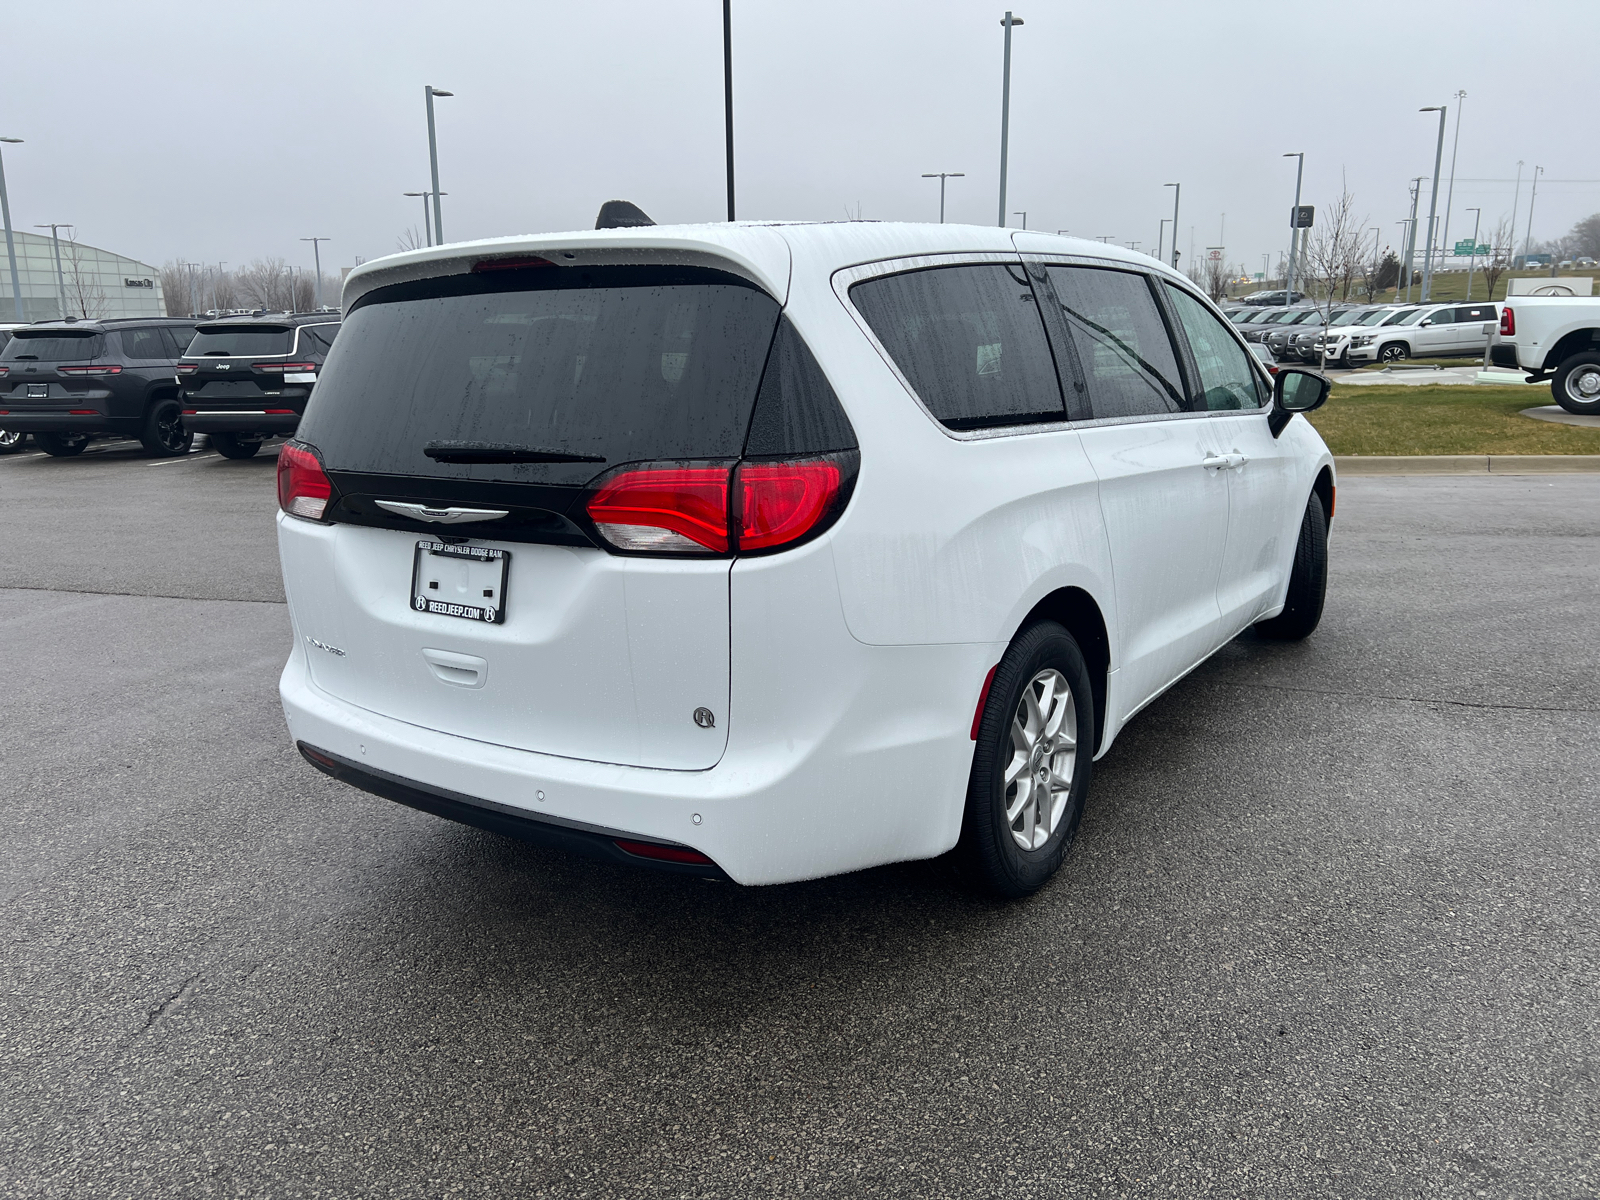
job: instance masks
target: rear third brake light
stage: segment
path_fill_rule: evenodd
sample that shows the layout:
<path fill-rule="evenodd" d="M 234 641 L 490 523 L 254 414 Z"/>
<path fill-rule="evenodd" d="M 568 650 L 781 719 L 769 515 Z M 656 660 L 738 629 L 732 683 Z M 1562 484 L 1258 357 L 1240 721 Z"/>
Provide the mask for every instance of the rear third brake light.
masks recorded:
<path fill-rule="evenodd" d="M 66 375 L 87 376 L 104 376 L 121 374 L 122 365 L 85 365 L 83 366 L 63 366 L 58 368 L 59 373 Z"/>
<path fill-rule="evenodd" d="M 517 270 L 555 266 L 556 264 L 545 258 L 534 256 L 523 256 L 519 257 L 505 257 L 480 260 L 474 264 L 471 270 L 475 273 L 503 270 Z"/>
<path fill-rule="evenodd" d="M 1512 308 L 1508 306 L 1502 309 L 1500 321 L 1500 335 L 1505 336 L 1514 336 L 1516 331 L 1514 313 Z"/>
<path fill-rule="evenodd" d="M 728 523 L 729 467 L 671 466 L 623 470 L 604 482 L 586 509 L 604 538 L 620 550 L 677 553 L 726 553 L 729 549 Z"/>
<path fill-rule="evenodd" d="M 316 369 L 316 363 L 252 363 L 252 369 L 265 372 L 312 371 Z"/>
<path fill-rule="evenodd" d="M 331 483 L 315 453 L 304 447 L 288 444 L 281 449 L 277 463 L 277 483 L 280 506 L 286 513 L 314 520 L 321 520 L 331 498 Z"/>

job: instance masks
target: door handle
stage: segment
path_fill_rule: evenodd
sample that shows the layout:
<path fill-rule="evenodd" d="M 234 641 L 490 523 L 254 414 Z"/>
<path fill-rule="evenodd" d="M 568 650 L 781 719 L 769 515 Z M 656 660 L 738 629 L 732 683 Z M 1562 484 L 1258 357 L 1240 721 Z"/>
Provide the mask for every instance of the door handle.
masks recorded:
<path fill-rule="evenodd" d="M 1228 455 L 1209 455 L 1203 459 L 1201 464 L 1204 468 L 1213 469 L 1220 471 L 1229 468 L 1232 464 Z"/>

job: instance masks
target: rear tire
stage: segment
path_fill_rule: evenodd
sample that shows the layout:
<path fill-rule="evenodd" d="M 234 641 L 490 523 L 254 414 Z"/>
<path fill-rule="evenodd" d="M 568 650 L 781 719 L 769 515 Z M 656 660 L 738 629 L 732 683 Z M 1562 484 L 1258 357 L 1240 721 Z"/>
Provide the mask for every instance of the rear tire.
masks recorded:
<path fill-rule="evenodd" d="M 1303 518 L 1283 611 L 1276 617 L 1257 623 L 1254 628 L 1262 636 L 1276 640 L 1302 640 L 1318 627 L 1324 606 L 1327 576 L 1327 524 L 1321 497 L 1313 492 L 1308 502 Z"/>
<path fill-rule="evenodd" d="M 1561 363 L 1552 381 L 1552 392 L 1557 403 L 1566 411 L 1575 415 L 1600 415 L 1600 353 L 1584 352 L 1570 357 Z"/>
<path fill-rule="evenodd" d="M 990 894 L 1007 899 L 1021 898 L 1039 889 L 1059 867 L 1076 834 L 1091 781 L 1096 731 L 1090 677 L 1080 648 L 1065 628 L 1055 622 L 1041 622 L 1019 633 L 997 666 L 979 725 L 961 833 L 955 856 L 971 882 Z"/>
<path fill-rule="evenodd" d="M 24 432 L 0 430 L 0 455 L 16 454 L 24 448 L 29 434 Z"/>
<path fill-rule="evenodd" d="M 245 440 L 234 434 L 224 433 L 208 434 L 208 446 L 225 458 L 237 460 L 247 459 L 255 456 L 261 447 L 263 439 Z"/>
<path fill-rule="evenodd" d="M 33 433 L 34 440 L 45 453 L 55 457 L 71 457 L 81 454 L 89 443 L 89 437 L 83 434 Z"/>
<path fill-rule="evenodd" d="M 151 407 L 140 435 L 140 440 L 147 452 L 154 457 L 168 457 L 188 454 L 194 435 L 183 428 L 182 411 L 177 401 L 172 399 L 157 400 Z"/>

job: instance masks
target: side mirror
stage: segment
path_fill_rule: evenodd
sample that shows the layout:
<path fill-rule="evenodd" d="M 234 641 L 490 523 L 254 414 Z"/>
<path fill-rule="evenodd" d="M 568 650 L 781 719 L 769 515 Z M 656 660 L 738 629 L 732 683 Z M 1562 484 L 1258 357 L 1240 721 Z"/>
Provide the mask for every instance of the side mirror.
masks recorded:
<path fill-rule="evenodd" d="M 1432 318 L 1424 318 L 1420 323 L 1421 326 L 1431 326 L 1433 322 Z"/>
<path fill-rule="evenodd" d="M 1294 414 L 1314 411 L 1325 403 L 1331 390 L 1331 381 L 1322 374 L 1298 367 L 1282 367 L 1273 379 L 1274 406 L 1269 415 L 1269 428 L 1276 438 L 1287 425 Z"/>

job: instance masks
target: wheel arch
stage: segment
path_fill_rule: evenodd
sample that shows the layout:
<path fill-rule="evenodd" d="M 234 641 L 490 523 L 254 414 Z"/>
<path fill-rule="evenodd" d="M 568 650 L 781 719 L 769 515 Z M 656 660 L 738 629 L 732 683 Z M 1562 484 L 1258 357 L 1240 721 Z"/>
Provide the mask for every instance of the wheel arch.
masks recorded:
<path fill-rule="evenodd" d="M 1542 369 L 1546 371 L 1556 371 L 1565 360 L 1575 354 L 1592 351 L 1600 351 L 1600 328 L 1585 327 L 1570 331 L 1557 340 L 1547 353 L 1543 361 Z"/>
<path fill-rule="evenodd" d="M 147 390 L 144 398 L 142 416 L 147 417 L 155 405 L 167 399 L 177 400 L 179 392 L 177 386 L 171 383 L 156 383 Z"/>
<path fill-rule="evenodd" d="M 1325 529 L 1331 530 L 1335 504 L 1335 485 L 1332 471 L 1330 466 L 1323 464 L 1313 484 L 1312 490 L 1322 501 L 1325 518 Z"/>
<path fill-rule="evenodd" d="M 1079 587 L 1061 587 L 1042 598 L 1027 614 L 1018 627 L 1016 634 L 1041 620 L 1055 621 L 1067 629 L 1079 646 L 1090 674 L 1096 725 L 1095 752 L 1100 750 L 1104 740 L 1108 674 L 1110 667 L 1110 644 L 1107 625 L 1101 607 L 1090 593 Z"/>

